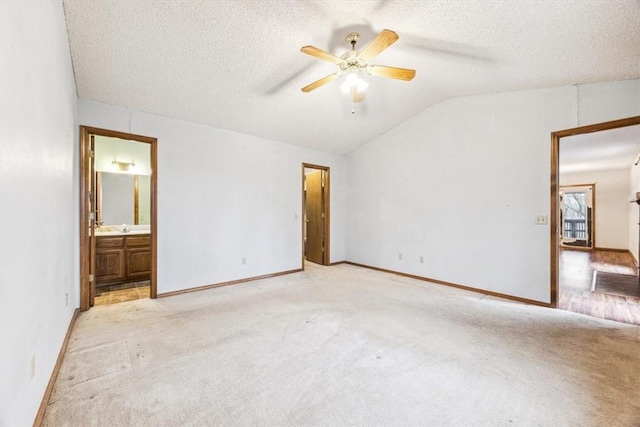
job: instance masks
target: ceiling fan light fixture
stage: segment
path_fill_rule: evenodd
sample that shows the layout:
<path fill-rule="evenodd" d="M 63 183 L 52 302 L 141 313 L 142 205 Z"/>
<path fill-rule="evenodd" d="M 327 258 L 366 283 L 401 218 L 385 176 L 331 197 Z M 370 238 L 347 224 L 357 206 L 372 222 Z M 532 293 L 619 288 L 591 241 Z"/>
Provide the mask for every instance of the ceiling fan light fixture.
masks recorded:
<path fill-rule="evenodd" d="M 351 94 L 354 89 L 359 93 L 363 91 L 368 87 L 368 83 L 356 73 L 348 73 L 344 81 L 340 87 L 343 93 L 347 94 Z"/>

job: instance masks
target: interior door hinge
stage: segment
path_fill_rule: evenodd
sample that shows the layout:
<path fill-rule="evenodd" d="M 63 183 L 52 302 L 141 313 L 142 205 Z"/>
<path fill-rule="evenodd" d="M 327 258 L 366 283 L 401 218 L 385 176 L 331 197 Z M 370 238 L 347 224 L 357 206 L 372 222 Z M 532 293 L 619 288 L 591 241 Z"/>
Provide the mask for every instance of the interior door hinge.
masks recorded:
<path fill-rule="evenodd" d="M 94 274 L 89 274 L 89 281 L 90 283 L 94 282 L 95 279 Z"/>
<path fill-rule="evenodd" d="M 93 158 L 95 155 L 94 151 L 90 149 L 87 152 L 88 157 Z"/>
<path fill-rule="evenodd" d="M 93 212 L 89 212 L 88 215 L 88 220 L 91 221 L 95 219 L 95 213 Z"/>

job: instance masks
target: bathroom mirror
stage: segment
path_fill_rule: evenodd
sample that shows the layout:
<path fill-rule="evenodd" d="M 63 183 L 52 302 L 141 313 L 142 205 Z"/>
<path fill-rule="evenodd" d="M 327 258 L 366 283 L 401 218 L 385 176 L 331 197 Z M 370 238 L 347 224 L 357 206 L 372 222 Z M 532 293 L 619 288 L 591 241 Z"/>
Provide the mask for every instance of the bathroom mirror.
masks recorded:
<path fill-rule="evenodd" d="M 150 175 L 136 175 L 106 172 L 98 172 L 96 181 L 97 187 L 97 220 L 99 225 L 119 225 L 124 224 L 135 225 L 150 224 Z"/>

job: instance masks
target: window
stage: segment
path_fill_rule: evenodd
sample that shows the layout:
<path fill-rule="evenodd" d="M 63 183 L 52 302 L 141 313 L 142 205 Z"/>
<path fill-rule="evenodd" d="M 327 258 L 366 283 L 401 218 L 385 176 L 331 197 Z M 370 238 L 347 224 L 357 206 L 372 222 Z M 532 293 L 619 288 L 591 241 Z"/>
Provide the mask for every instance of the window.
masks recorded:
<path fill-rule="evenodd" d="M 587 194 L 583 191 L 575 192 L 564 192 L 562 199 L 563 219 L 563 237 L 567 238 L 586 239 L 587 235 Z"/>

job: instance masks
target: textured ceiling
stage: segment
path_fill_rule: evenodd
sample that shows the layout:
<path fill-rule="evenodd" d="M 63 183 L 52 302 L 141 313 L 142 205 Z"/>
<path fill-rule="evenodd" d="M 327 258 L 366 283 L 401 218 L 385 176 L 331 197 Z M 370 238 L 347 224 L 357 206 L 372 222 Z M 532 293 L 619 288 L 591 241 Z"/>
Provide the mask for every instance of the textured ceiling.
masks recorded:
<path fill-rule="evenodd" d="M 337 153 L 350 152 L 439 101 L 458 96 L 596 82 L 640 78 L 640 3 L 636 0 L 621 1 L 552 0 L 444 1 L 256 1 L 108 1 L 64 0 L 64 6 L 79 97 Z M 371 63 L 417 69 L 415 80 L 407 82 L 369 76 L 367 99 L 351 114 L 352 105 L 336 81 L 305 95 L 299 88 L 337 70 L 335 66 L 299 52 L 301 46 L 312 45 L 339 55 L 350 48 L 343 39 L 352 30 L 361 32 L 363 45 L 384 28 L 396 31 L 401 38 Z"/>
<path fill-rule="evenodd" d="M 640 154 L 640 125 L 625 127 L 561 138 L 560 146 L 560 172 L 567 173 L 625 168 L 629 168 L 637 161 Z"/>

